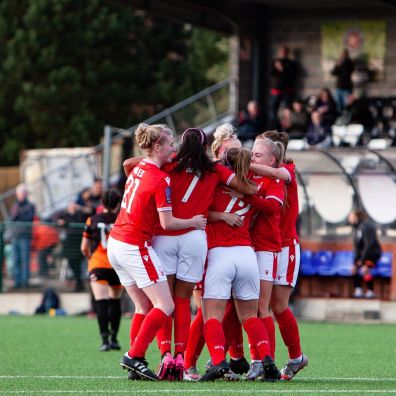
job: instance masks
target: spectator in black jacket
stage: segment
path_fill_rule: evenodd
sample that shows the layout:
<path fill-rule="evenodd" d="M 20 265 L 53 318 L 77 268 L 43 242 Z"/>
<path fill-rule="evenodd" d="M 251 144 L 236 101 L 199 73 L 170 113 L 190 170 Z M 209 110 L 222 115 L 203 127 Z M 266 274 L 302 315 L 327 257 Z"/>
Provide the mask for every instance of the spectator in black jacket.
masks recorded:
<path fill-rule="evenodd" d="M 83 256 L 80 250 L 80 243 L 83 226 L 88 216 L 80 210 L 78 205 L 74 202 L 70 202 L 66 210 L 61 214 L 57 220 L 57 224 L 64 228 L 62 241 L 63 249 L 62 249 L 64 257 L 67 258 L 70 267 L 73 273 L 75 281 L 75 291 L 79 292 L 84 290 L 84 283 L 82 277 L 82 266 Z"/>
<path fill-rule="evenodd" d="M 13 270 L 14 288 L 23 288 L 28 287 L 28 285 L 30 274 L 30 258 L 32 235 L 32 223 L 35 213 L 35 207 L 28 199 L 28 193 L 25 184 L 20 184 L 16 189 L 16 196 L 17 200 L 11 209 L 11 219 L 14 223 L 12 227 L 11 238 L 13 257 Z"/>
<path fill-rule="evenodd" d="M 315 110 L 311 115 L 311 123 L 308 128 L 306 135 L 307 142 L 310 146 L 314 146 L 320 148 L 330 147 L 332 143 L 332 139 L 331 134 L 332 133 L 331 128 L 327 123 L 323 121 L 321 113 Z"/>
<path fill-rule="evenodd" d="M 289 134 L 289 138 L 294 139 L 303 139 L 306 135 L 310 120 L 310 114 L 305 110 L 304 104 L 302 100 L 294 100 L 292 104 L 292 109 L 286 108 L 282 111 L 282 116 L 280 120 L 281 128 Z"/>
<path fill-rule="evenodd" d="M 352 81 L 351 76 L 354 70 L 354 64 L 350 57 L 347 49 L 344 49 L 341 53 L 339 58 L 336 62 L 331 74 L 336 76 L 336 92 L 337 110 L 340 114 L 345 107 L 347 103 L 347 97 L 352 94 L 353 85 Z"/>
<path fill-rule="evenodd" d="M 279 107 L 283 103 L 286 107 L 290 107 L 295 96 L 296 86 L 299 70 L 298 63 L 290 58 L 290 50 L 288 46 L 284 45 L 279 48 L 276 59 L 272 62 L 271 75 L 273 76 L 274 80 L 273 88 L 271 90 L 271 104 L 269 124 L 270 122 L 270 128 L 278 128 L 278 122 L 277 120 Z"/>
<path fill-rule="evenodd" d="M 256 137 L 258 135 L 263 132 L 264 128 L 264 124 L 263 119 L 260 112 L 258 103 L 252 99 L 248 104 L 246 110 L 241 114 L 239 123 L 238 134 L 238 138 L 243 142 L 251 140 L 253 141 Z"/>
<path fill-rule="evenodd" d="M 374 298 L 374 285 L 372 271 L 381 256 L 382 252 L 380 244 L 378 240 L 375 226 L 369 219 L 366 213 L 362 210 L 354 210 L 348 217 L 349 223 L 353 226 L 354 230 L 353 242 L 354 242 L 354 297 L 363 297 L 362 283 L 366 283 L 366 289 L 365 298 Z"/>

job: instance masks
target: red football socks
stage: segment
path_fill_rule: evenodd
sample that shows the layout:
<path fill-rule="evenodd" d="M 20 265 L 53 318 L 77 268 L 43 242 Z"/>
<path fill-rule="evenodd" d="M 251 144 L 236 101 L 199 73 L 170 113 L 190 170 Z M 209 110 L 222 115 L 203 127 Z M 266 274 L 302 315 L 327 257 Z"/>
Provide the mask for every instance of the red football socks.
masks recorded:
<path fill-rule="evenodd" d="M 172 316 L 168 316 L 161 325 L 161 326 L 156 335 L 157 342 L 161 355 L 162 355 L 167 352 L 171 352 L 172 332 L 172 326 L 173 320 Z"/>
<path fill-rule="evenodd" d="M 175 297 L 174 300 L 175 304 L 174 319 L 174 335 L 175 351 L 175 355 L 179 353 L 184 354 L 189 336 L 191 319 L 190 304 L 190 299 L 188 298 Z"/>
<path fill-rule="evenodd" d="M 289 357 L 291 359 L 296 359 L 302 355 L 301 349 L 299 331 L 298 325 L 294 315 L 290 308 L 288 308 L 280 314 L 275 316 L 278 323 L 280 332 L 284 342 L 288 349 Z"/>
<path fill-rule="evenodd" d="M 233 300 L 228 302 L 222 323 L 226 342 L 225 347 L 225 351 L 229 350 L 228 351 L 231 358 L 235 359 L 239 359 L 244 357 L 244 351 L 243 340 L 242 327 L 239 321 Z"/>
<path fill-rule="evenodd" d="M 135 313 L 132 318 L 131 320 L 130 327 L 130 346 L 132 346 L 139 331 L 142 323 L 146 315 L 137 313 Z"/>
<path fill-rule="evenodd" d="M 190 331 L 184 359 L 186 369 L 192 367 L 196 367 L 197 361 L 200 355 L 205 344 L 204 334 L 203 336 L 204 326 L 202 312 L 201 308 L 199 308 L 196 316 L 190 327 Z"/>
<path fill-rule="evenodd" d="M 206 321 L 204 325 L 204 334 L 205 340 L 214 366 L 225 360 L 225 351 L 224 346 L 225 342 L 225 338 L 222 325 L 217 319 L 212 318 Z"/>
<path fill-rule="evenodd" d="M 147 349 L 152 340 L 162 324 L 168 317 L 162 310 L 156 308 L 152 308 L 143 321 L 141 325 L 138 333 L 133 344 L 128 352 L 130 357 L 144 357 Z"/>
<path fill-rule="evenodd" d="M 253 352 L 252 360 L 263 360 L 265 356 L 270 355 L 270 349 L 269 345 L 268 336 L 265 327 L 261 321 L 256 317 L 252 317 L 243 322 L 243 327 L 247 333 L 250 346 L 251 350 L 253 349 L 254 353 Z"/>
<path fill-rule="evenodd" d="M 275 361 L 275 351 L 276 345 L 275 328 L 274 321 L 271 315 L 260 319 L 262 323 L 263 323 L 265 327 L 267 332 L 270 345 L 271 356 Z"/>

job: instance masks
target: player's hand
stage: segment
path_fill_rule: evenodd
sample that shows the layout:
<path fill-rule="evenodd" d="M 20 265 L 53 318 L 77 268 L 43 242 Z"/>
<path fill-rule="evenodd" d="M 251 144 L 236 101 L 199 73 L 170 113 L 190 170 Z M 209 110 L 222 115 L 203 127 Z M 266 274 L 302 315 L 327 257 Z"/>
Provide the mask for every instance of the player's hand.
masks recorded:
<path fill-rule="evenodd" d="M 192 218 L 194 225 L 193 227 L 199 230 L 205 230 L 207 223 L 207 219 L 205 216 L 201 215 L 197 215 Z"/>
<path fill-rule="evenodd" d="M 224 213 L 223 217 L 223 221 L 227 223 L 229 225 L 233 227 L 241 227 L 243 224 L 243 219 L 238 215 L 234 213 Z"/>
<path fill-rule="evenodd" d="M 227 187 L 225 187 L 223 193 L 232 197 L 236 198 L 240 198 L 240 199 L 244 197 L 244 194 L 241 193 L 237 191 Z"/>
<path fill-rule="evenodd" d="M 281 62 L 278 60 L 277 59 L 274 63 L 275 68 L 280 72 L 284 71 L 283 70 L 283 67 Z"/>

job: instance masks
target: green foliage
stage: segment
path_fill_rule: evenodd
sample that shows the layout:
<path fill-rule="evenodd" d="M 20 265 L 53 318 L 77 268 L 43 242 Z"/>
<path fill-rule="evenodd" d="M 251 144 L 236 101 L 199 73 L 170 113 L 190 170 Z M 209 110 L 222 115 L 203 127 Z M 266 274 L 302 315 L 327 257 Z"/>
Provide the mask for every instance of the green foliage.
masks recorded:
<path fill-rule="evenodd" d="M 224 44 L 226 40 L 213 33 L 192 29 L 187 26 L 154 19 L 140 12 L 95 0 L 3 0 L 0 4 L 0 130 L 0 165 L 17 164 L 20 149 L 33 148 L 87 146 L 97 144 L 103 133 L 103 125 L 108 124 L 123 127 L 128 127 L 146 117 L 187 97 L 227 76 L 226 62 L 228 49 Z M 212 71 L 220 64 L 222 73 Z"/>

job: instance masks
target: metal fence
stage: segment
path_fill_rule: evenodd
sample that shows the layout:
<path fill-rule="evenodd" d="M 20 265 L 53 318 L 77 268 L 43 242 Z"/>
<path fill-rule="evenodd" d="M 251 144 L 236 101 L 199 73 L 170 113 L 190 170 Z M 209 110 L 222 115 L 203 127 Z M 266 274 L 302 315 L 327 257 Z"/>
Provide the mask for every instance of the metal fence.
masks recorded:
<path fill-rule="evenodd" d="M 0 291 L 23 291 L 29 289 L 41 290 L 50 287 L 63 291 L 82 291 L 85 287 L 87 272 L 86 260 L 81 253 L 80 246 L 84 224 L 74 223 L 65 224 L 37 222 L 30 223 L 18 222 L 5 222 L 0 225 Z"/>
<path fill-rule="evenodd" d="M 48 171 L 40 174 L 35 180 L 29 182 L 27 186 L 30 197 L 42 219 L 49 218 L 53 213 L 66 207 L 69 202 L 75 199 L 76 195 L 84 189 L 91 186 L 95 177 L 103 177 L 105 186 L 116 181 L 119 175 L 123 158 L 121 144 L 123 139 L 131 137 L 137 125 L 127 129 L 122 129 L 111 126 L 105 127 L 105 141 L 90 149 L 90 152 L 67 159 L 56 158 L 55 165 Z M 166 123 L 180 135 L 184 129 L 194 126 L 202 128 L 209 133 L 219 123 L 232 119 L 236 114 L 236 94 L 237 84 L 236 80 L 229 79 L 212 86 L 169 108 L 143 121 L 147 123 Z M 0 221 L 6 221 L 10 219 L 10 209 L 15 200 L 15 188 L 0 195 Z"/>

